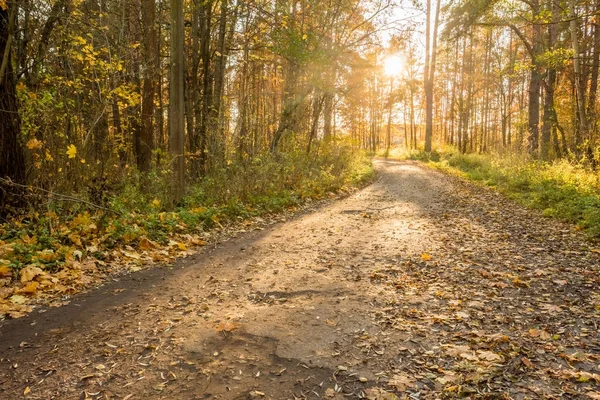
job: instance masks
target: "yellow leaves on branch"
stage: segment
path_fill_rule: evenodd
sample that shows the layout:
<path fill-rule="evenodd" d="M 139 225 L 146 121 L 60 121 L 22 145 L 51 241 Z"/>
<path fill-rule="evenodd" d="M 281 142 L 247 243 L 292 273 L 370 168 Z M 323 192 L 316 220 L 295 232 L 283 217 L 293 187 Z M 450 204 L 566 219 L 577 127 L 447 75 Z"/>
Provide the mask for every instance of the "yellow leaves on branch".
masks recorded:
<path fill-rule="evenodd" d="M 44 143 L 44 142 L 41 141 L 35 138 L 31 138 L 26 144 L 26 147 L 31 150 L 37 150 L 41 149 Z"/>

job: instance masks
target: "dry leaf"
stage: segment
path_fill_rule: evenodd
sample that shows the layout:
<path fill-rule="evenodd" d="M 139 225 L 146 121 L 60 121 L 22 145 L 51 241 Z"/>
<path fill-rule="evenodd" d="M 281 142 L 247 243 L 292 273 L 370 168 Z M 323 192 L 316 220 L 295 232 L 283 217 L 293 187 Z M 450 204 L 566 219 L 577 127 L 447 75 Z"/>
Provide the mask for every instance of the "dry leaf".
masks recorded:
<path fill-rule="evenodd" d="M 384 390 L 380 388 L 370 388 L 365 391 L 366 397 L 369 400 L 398 400 L 399 398 L 395 394 L 387 392 Z"/>
<path fill-rule="evenodd" d="M 22 293 L 30 295 L 36 294 L 39 284 L 38 282 L 30 282 L 24 287 L 19 290 L 18 289 L 18 293 Z"/>
<path fill-rule="evenodd" d="M 26 283 L 32 281 L 36 276 L 44 274 L 43 270 L 37 267 L 33 266 L 27 266 L 20 271 L 20 280 L 22 283 Z"/>
<path fill-rule="evenodd" d="M 9 300 L 14 304 L 21 305 L 27 302 L 27 298 L 23 296 L 16 294 L 12 296 L 11 296 Z"/>
<path fill-rule="evenodd" d="M 138 247 L 140 250 L 144 250 L 147 251 L 156 248 L 156 244 L 150 240 L 145 237 L 140 238 L 140 239 L 138 243 Z"/>
<path fill-rule="evenodd" d="M 502 358 L 501 356 L 491 351 L 477 351 L 477 356 L 482 360 L 493 362 L 499 362 L 503 359 Z"/>
<path fill-rule="evenodd" d="M 411 387 L 414 385 L 415 381 L 414 379 L 406 375 L 402 374 L 397 374 L 392 377 L 388 383 L 388 386 L 392 386 L 396 388 L 397 390 L 401 391 L 405 391 L 407 387 Z"/>
<path fill-rule="evenodd" d="M 237 329 L 238 327 L 236 324 L 230 321 L 224 321 L 220 323 L 219 324 L 215 329 L 219 332 L 232 332 L 232 331 Z"/>
<path fill-rule="evenodd" d="M 522 357 L 521 360 L 523 364 L 527 367 L 532 369 L 536 367 L 535 366 L 528 358 L 524 357 Z"/>
<path fill-rule="evenodd" d="M 12 275 L 12 268 L 11 268 L 6 265 L 2 265 L 1 267 L 0 265 L 0 278 L 11 277 Z"/>

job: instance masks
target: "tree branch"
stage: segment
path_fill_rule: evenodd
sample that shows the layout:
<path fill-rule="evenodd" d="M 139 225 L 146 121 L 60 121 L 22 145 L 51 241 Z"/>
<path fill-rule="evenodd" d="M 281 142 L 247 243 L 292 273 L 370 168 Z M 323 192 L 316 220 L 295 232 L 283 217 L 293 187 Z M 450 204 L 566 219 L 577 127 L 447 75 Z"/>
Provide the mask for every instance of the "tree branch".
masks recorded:
<path fill-rule="evenodd" d="M 48 194 L 52 198 L 59 201 L 68 201 L 81 203 L 97 209 L 98 209 L 114 213 L 120 216 L 124 215 L 117 211 L 98 205 L 76 197 L 65 195 L 47 190 L 39 187 L 32 186 L 20 184 L 13 181 L 9 179 L 0 177 L 0 183 L 10 187 L 16 187 L 31 190 L 36 190 Z"/>

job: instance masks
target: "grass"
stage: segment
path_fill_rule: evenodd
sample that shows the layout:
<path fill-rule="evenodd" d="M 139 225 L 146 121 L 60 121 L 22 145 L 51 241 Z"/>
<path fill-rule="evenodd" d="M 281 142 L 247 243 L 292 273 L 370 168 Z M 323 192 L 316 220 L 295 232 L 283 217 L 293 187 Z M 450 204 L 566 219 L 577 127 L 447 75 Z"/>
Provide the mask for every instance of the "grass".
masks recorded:
<path fill-rule="evenodd" d="M 127 248 L 132 251 L 146 245 L 148 240 L 164 246 L 174 241 L 183 241 L 188 237 L 229 221 L 236 221 L 297 207 L 308 199 L 322 199 L 349 190 L 370 180 L 374 174 L 370 160 L 363 154 L 343 145 L 321 148 L 317 157 L 306 158 L 304 151 L 274 156 L 268 154 L 248 160 L 231 163 L 189 187 L 188 194 L 179 206 L 173 207 L 169 200 L 169 175 L 157 173 L 144 179 L 134 173 L 123 178 L 118 189 L 105 193 L 103 206 L 115 212 L 97 211 L 81 203 L 68 203 L 52 202 L 34 206 L 27 212 L 0 222 L 0 274 L 17 276 L 22 267 L 33 265 L 51 271 L 60 270 L 73 259 L 73 253 L 103 259 L 112 249 Z"/>
<path fill-rule="evenodd" d="M 600 239 L 600 175 L 583 167 L 564 160 L 558 160 L 550 163 L 533 160 L 521 155 L 501 155 L 461 154 L 452 148 L 427 154 L 421 151 L 410 151 L 396 150 L 390 153 L 390 157 L 423 161 L 428 165 L 438 169 L 496 189 L 508 197 L 530 208 L 540 210 L 544 215 L 572 223 L 584 230 L 591 238 Z"/>

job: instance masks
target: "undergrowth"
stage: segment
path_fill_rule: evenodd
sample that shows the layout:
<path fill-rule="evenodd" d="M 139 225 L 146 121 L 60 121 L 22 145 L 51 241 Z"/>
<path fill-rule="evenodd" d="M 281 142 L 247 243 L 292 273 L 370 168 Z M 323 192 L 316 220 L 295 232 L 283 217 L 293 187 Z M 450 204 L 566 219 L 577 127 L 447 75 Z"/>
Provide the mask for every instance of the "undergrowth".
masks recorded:
<path fill-rule="evenodd" d="M 530 208 L 541 210 L 544 215 L 557 218 L 577 225 L 593 238 L 600 239 L 600 174 L 565 160 L 559 160 L 552 162 L 543 162 L 521 155 L 496 155 L 462 154 L 452 148 L 427 154 L 421 151 L 407 151 L 397 150 L 389 156 L 396 158 L 410 159 L 422 161 L 436 168 L 494 188 L 510 198 Z"/>
<path fill-rule="evenodd" d="M 318 199 L 346 191 L 369 180 L 373 173 L 370 161 L 366 156 L 347 147 L 333 147 L 321 150 L 318 156 L 309 158 L 302 153 L 272 155 L 268 154 L 245 161 L 238 161 L 210 174 L 189 187 L 188 194 L 179 206 L 173 207 L 169 199 L 169 174 L 159 172 L 143 178 L 134 173 L 124 177 L 117 190 L 104 194 L 103 209 L 96 209 L 82 202 L 68 203 L 56 201 L 49 197 L 41 208 L 39 201 L 27 212 L 10 217 L 0 223 L 0 275 L 17 277 L 19 269 L 33 265 L 51 271 L 59 270 L 75 256 L 79 258 L 89 256 L 101 260 L 106 257 L 110 249 L 123 248 L 133 251 L 152 245 L 166 245 L 175 240 L 184 242 L 186 235 L 202 232 L 225 222 L 239 220 L 296 207 L 308 199 Z"/>

